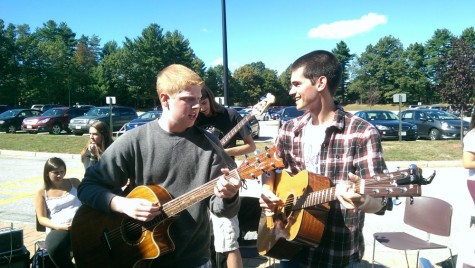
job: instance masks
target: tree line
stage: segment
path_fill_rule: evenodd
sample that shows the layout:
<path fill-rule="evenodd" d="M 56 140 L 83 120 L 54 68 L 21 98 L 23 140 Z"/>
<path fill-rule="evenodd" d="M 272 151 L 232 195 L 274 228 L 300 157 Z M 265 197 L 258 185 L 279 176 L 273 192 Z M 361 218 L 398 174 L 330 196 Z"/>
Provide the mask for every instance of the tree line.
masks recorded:
<path fill-rule="evenodd" d="M 178 31 L 165 31 L 158 24 L 151 24 L 143 30 L 140 36 L 133 38 L 126 37 L 121 45 L 114 41 L 106 42 L 101 48 L 99 36 L 79 36 L 63 22 L 48 21 L 32 32 L 27 24 L 17 25 L 7 24 L 0 18 L 0 103 L 20 107 L 28 107 L 35 103 L 51 103 L 71 106 L 77 103 L 84 104 L 105 105 L 105 96 L 116 96 L 119 104 L 145 109 L 159 105 L 156 95 L 155 86 L 156 75 L 163 68 L 173 63 L 178 63 L 189 67 L 200 75 L 217 96 L 224 96 L 223 65 L 206 67 L 203 61 L 196 56 L 188 40 Z M 381 104 L 392 103 L 393 94 L 406 93 L 408 103 L 450 103 L 462 106 L 472 103 L 475 89 L 475 32 L 473 27 L 468 27 L 457 37 L 446 29 L 437 29 L 431 38 L 423 44 L 415 43 L 406 47 L 394 36 L 384 36 L 375 45 L 369 44 L 360 55 L 354 55 L 344 41 L 337 43 L 332 51 L 341 62 L 344 72 L 343 80 L 335 98 L 343 104 L 354 103 Z M 261 96 L 271 93 L 277 97 L 276 105 L 290 105 L 294 102 L 287 96 L 290 85 L 290 68 L 279 74 L 260 61 L 243 65 L 232 72 L 228 71 L 228 104 L 248 106 L 256 103 Z"/>

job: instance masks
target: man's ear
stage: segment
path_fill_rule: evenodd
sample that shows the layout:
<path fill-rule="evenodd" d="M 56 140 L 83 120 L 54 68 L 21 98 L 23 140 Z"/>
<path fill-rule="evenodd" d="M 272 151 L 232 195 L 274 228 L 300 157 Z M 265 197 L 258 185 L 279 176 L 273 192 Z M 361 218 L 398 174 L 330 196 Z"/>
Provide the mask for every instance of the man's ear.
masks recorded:
<path fill-rule="evenodd" d="M 159 95 L 160 102 L 161 102 L 163 107 L 165 108 L 169 108 L 169 104 L 168 102 L 170 98 L 171 97 L 167 94 L 163 94 L 163 93 Z"/>
<path fill-rule="evenodd" d="M 324 76 L 320 76 L 317 80 L 316 82 L 317 90 L 320 92 L 324 90 L 326 87 L 327 89 L 327 82 L 328 82 L 326 77 Z"/>

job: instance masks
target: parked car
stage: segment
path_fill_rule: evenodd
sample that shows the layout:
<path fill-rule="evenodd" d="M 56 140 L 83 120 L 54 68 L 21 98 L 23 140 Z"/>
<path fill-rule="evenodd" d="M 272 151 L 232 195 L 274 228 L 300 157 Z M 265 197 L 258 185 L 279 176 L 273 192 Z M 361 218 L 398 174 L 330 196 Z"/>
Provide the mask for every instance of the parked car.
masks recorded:
<path fill-rule="evenodd" d="M 41 109 L 41 111 L 45 112 L 46 111 L 52 108 L 63 107 L 67 107 L 66 105 L 56 104 L 45 104 Z"/>
<path fill-rule="evenodd" d="M 448 107 L 447 106 L 439 105 L 432 105 L 427 107 L 429 108 L 427 109 L 434 109 L 443 111 L 447 111 L 448 109 Z"/>
<path fill-rule="evenodd" d="M 461 130 L 461 119 L 453 114 L 444 111 L 433 109 L 420 109 L 416 110 L 406 110 L 401 112 L 401 117 L 404 122 L 409 122 L 417 125 L 418 132 L 418 136 L 424 138 L 428 138 L 432 140 L 447 139 L 455 139 L 460 138 Z M 463 120 L 463 133 L 464 135 L 468 132 L 469 123 Z"/>
<path fill-rule="evenodd" d="M 8 133 L 14 133 L 18 130 L 21 130 L 21 125 L 24 118 L 31 116 L 40 115 L 42 111 L 31 109 L 11 109 L 0 114 L 0 131 L 4 131 Z"/>
<path fill-rule="evenodd" d="M 128 131 L 135 128 L 145 124 L 156 119 L 160 118 L 162 113 L 162 110 L 154 110 L 143 113 L 138 118 L 134 119 L 129 122 L 125 124 L 125 131 Z"/>
<path fill-rule="evenodd" d="M 260 127 L 259 122 L 255 116 L 253 114 L 248 122 L 248 124 L 251 130 L 251 134 L 253 138 L 258 138 L 260 134 Z M 237 112 L 243 117 L 247 116 L 248 112 L 245 111 L 247 110 L 241 110 Z"/>
<path fill-rule="evenodd" d="M 232 108 L 237 111 L 239 112 L 241 110 L 246 109 L 246 107 L 238 106 L 230 106 L 227 108 Z"/>
<path fill-rule="evenodd" d="M 274 120 L 279 120 L 282 114 L 283 110 L 283 107 L 282 109 L 275 111 L 270 114 L 271 119 Z"/>
<path fill-rule="evenodd" d="M 13 109 L 14 108 L 9 105 L 0 105 L 0 113 L 2 113 L 9 110 Z"/>
<path fill-rule="evenodd" d="M 49 132 L 50 134 L 57 135 L 61 133 L 64 130 L 69 133 L 71 131 L 68 127 L 69 122 L 72 118 L 84 115 L 89 109 L 88 107 L 83 108 L 67 107 L 58 107 L 49 109 L 38 116 L 27 117 L 23 120 L 22 127 L 23 130 L 32 134 L 36 134 L 40 132 Z"/>
<path fill-rule="evenodd" d="M 31 107 L 31 109 L 34 109 L 42 111 L 42 110 L 45 105 L 43 104 L 33 104 Z"/>
<path fill-rule="evenodd" d="M 367 121 L 373 125 L 378 129 L 380 134 L 381 140 L 399 140 L 399 117 L 394 113 L 390 111 L 384 110 L 366 110 L 364 111 L 360 111 L 355 113 L 355 115 Z M 401 139 L 404 140 L 412 140 L 412 141 L 417 139 L 417 125 L 407 122 L 401 122 Z"/>
<path fill-rule="evenodd" d="M 273 106 L 269 107 L 266 113 L 268 117 L 271 120 L 275 120 L 279 118 L 276 118 L 276 113 L 279 113 L 277 112 L 281 110 L 286 106 Z"/>
<path fill-rule="evenodd" d="M 89 129 L 92 124 L 97 121 L 102 121 L 110 125 L 109 106 L 103 106 L 101 107 L 96 107 L 89 110 L 86 115 L 77 117 L 70 120 L 69 129 L 76 135 L 82 135 L 89 132 Z M 123 125 L 132 120 L 138 117 L 136 112 L 134 108 L 130 107 L 122 106 L 112 106 L 112 127 L 113 131 L 118 131 Z"/>
<path fill-rule="evenodd" d="M 290 120 L 300 116 L 304 114 L 305 111 L 303 110 L 298 110 L 297 111 L 296 106 L 290 106 L 283 108 L 279 119 L 279 125 L 278 123 L 279 129 L 283 124 L 283 123 Z"/>

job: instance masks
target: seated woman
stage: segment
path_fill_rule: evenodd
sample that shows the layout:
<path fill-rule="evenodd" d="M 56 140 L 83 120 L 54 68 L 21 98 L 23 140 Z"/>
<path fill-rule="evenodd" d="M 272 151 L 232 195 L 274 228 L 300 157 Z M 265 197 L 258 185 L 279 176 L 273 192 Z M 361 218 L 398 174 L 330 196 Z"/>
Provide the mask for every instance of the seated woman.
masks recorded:
<path fill-rule="evenodd" d="M 51 259 L 56 266 L 62 268 L 75 267 L 72 261 L 70 253 L 71 251 L 71 245 L 69 231 L 74 216 L 81 203 L 77 196 L 77 191 L 80 181 L 76 178 L 65 179 L 66 165 L 62 159 L 54 157 L 47 160 L 44 167 L 43 178 L 44 184 L 36 191 L 35 198 L 35 206 L 38 222 L 47 228 L 47 234 L 45 244 Z"/>
<path fill-rule="evenodd" d="M 96 121 L 98 122 L 93 123 L 89 129 L 89 139 L 86 145 L 81 152 L 81 160 L 83 164 L 86 170 L 89 166 L 95 165 L 100 158 L 103 152 L 110 146 L 113 141 L 113 137 L 110 129 L 108 124 L 101 121 Z"/>

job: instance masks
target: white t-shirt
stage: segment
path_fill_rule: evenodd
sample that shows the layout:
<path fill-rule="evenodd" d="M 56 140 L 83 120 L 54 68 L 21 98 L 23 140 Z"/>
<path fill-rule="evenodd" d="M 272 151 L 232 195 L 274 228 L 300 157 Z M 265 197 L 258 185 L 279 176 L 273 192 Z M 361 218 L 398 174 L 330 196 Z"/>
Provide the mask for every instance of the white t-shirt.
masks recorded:
<path fill-rule="evenodd" d="M 311 119 L 303 129 L 302 145 L 303 147 L 303 156 L 305 163 L 306 170 L 316 174 L 320 174 L 319 161 L 320 154 L 321 148 L 321 144 L 323 143 L 325 136 L 325 131 L 328 127 L 328 125 L 313 125 Z"/>
<path fill-rule="evenodd" d="M 463 151 L 466 152 L 470 152 L 475 154 L 475 129 L 473 129 L 467 133 L 463 140 Z M 475 180 L 475 169 L 468 169 L 468 180 Z"/>

